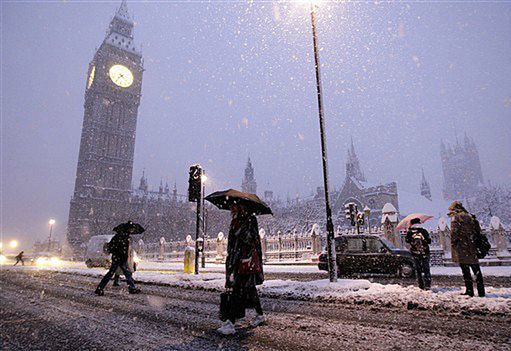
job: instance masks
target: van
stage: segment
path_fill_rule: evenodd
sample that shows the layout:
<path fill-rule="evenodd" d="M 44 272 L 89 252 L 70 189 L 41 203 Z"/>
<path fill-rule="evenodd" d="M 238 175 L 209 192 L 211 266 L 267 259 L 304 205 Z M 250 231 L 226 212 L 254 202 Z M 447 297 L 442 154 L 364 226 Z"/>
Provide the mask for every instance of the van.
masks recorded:
<path fill-rule="evenodd" d="M 114 235 L 97 235 L 91 237 L 88 242 L 87 247 L 85 258 L 85 263 L 88 268 L 97 267 L 102 267 L 109 268 L 111 261 L 111 256 L 106 249 L 107 245 L 105 244 L 109 243 L 113 236 Z"/>

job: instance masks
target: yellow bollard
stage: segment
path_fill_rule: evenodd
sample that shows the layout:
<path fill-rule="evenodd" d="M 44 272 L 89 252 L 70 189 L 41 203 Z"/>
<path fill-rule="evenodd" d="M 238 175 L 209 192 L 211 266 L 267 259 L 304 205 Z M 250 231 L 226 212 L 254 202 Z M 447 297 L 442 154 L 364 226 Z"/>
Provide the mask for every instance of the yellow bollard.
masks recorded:
<path fill-rule="evenodd" d="M 192 247 L 188 246 L 185 248 L 184 255 L 184 273 L 190 274 L 194 274 L 195 264 L 195 249 Z"/>

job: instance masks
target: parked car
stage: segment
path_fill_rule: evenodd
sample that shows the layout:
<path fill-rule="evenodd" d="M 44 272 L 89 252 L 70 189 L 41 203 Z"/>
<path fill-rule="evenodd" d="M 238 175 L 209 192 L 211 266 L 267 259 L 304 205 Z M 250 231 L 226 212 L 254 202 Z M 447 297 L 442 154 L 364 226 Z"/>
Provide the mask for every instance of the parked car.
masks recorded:
<path fill-rule="evenodd" d="M 102 267 L 109 268 L 111 263 L 111 255 L 107 249 L 107 245 L 110 241 L 114 235 L 97 235 L 91 237 L 88 243 L 85 258 L 85 263 L 88 268 L 98 267 Z M 133 249 L 130 243 L 128 261 L 128 266 L 132 272 L 135 272 L 137 268 L 137 265 L 140 260 L 135 250 Z M 120 274 L 120 269 L 118 271 Z"/>
<path fill-rule="evenodd" d="M 414 264 L 413 258 L 410 252 L 406 250 L 396 248 L 391 242 L 384 238 L 381 238 L 375 235 L 354 235 L 343 235 L 335 238 L 335 243 L 337 259 L 338 275 L 340 276 L 380 274 L 394 275 L 406 278 L 414 276 Z M 319 255 L 319 261 L 318 266 L 320 270 L 328 270 L 328 259 L 326 251 Z"/>

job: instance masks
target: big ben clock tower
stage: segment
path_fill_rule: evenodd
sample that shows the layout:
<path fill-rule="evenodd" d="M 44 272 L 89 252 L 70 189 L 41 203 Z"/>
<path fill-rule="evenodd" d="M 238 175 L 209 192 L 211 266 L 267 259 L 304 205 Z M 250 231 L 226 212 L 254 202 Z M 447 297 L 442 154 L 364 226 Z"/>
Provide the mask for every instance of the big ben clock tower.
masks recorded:
<path fill-rule="evenodd" d="M 85 82 L 85 92 L 84 115 L 74 192 L 70 205 L 68 228 L 68 241 L 74 249 L 79 249 L 92 235 L 109 234 L 116 223 L 128 219 L 131 190 L 136 129 L 138 109 L 140 103 L 143 68 L 142 56 L 135 46 L 133 35 L 134 23 L 127 9 L 126 1 L 122 1 L 108 28 L 106 36 L 89 65 Z"/>

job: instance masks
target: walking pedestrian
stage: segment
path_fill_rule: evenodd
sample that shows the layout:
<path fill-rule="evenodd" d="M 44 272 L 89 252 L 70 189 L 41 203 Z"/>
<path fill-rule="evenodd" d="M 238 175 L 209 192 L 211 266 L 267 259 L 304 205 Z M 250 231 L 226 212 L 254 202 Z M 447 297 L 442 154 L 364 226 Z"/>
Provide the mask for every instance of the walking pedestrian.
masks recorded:
<path fill-rule="evenodd" d="M 16 261 L 14 265 L 15 267 L 20 261 L 24 267 L 24 261 L 23 259 L 24 251 L 22 251 L 15 257 Z"/>
<path fill-rule="evenodd" d="M 431 239 L 428 231 L 420 226 L 421 220 L 420 218 L 415 218 L 410 221 L 410 226 L 407 232 L 406 238 L 406 242 L 410 244 L 410 251 L 414 259 L 415 268 L 418 284 L 420 289 L 427 290 L 431 289 L 430 257 L 430 249 Z"/>
<path fill-rule="evenodd" d="M 128 266 L 129 248 L 130 240 L 130 234 L 136 234 L 136 228 L 134 223 L 130 221 L 115 228 L 116 233 L 109 243 L 108 246 L 108 250 L 112 255 L 112 262 L 110 268 L 98 285 L 95 292 L 98 296 L 104 295 L 104 289 L 110 280 L 117 271 L 118 268 L 120 268 L 126 279 L 129 288 L 128 290 L 130 294 L 136 294 L 142 292 L 136 286 L 132 276 L 132 273 Z"/>
<path fill-rule="evenodd" d="M 480 233 L 480 227 L 478 223 L 470 213 L 463 207 L 462 203 L 458 201 L 454 201 L 450 206 L 448 216 L 451 217 L 451 238 L 452 260 L 460 265 L 465 283 L 466 290 L 463 295 L 474 296 L 473 281 L 470 269 L 475 274 L 476 278 L 478 294 L 481 298 L 485 296 L 485 291 L 483 278 L 479 263 L 476 240 Z"/>
<path fill-rule="evenodd" d="M 246 207 L 242 204 L 238 203 L 233 203 L 230 208 L 232 218 L 228 238 L 228 243 L 226 263 L 226 282 L 225 287 L 232 290 L 232 297 L 227 319 L 224 323 L 217 331 L 222 334 L 227 335 L 231 335 L 236 332 L 235 327 L 236 318 L 239 314 L 240 309 L 250 308 L 254 308 L 256 312 L 256 316 L 250 324 L 253 328 L 265 322 L 265 319 L 256 286 L 262 284 L 264 280 L 264 276 L 262 266 L 262 253 L 257 220 L 255 215 L 248 212 Z"/>

